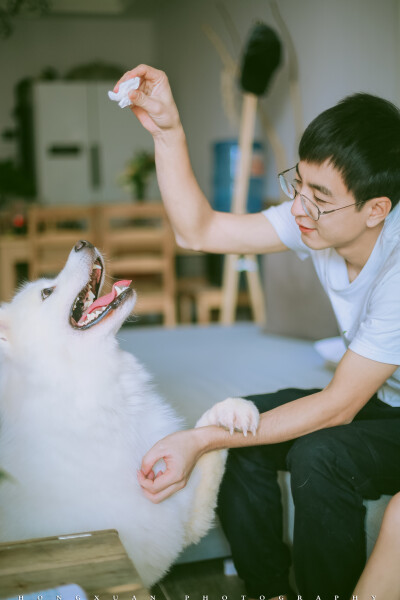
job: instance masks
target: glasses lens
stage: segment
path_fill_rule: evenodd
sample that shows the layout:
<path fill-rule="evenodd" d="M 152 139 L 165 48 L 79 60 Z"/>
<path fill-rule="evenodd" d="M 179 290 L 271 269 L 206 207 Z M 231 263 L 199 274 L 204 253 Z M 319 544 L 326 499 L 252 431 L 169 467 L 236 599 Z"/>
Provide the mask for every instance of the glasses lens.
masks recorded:
<path fill-rule="evenodd" d="M 296 195 L 296 191 L 292 183 L 289 182 L 283 175 L 279 175 L 279 181 L 281 188 L 285 195 L 292 199 L 294 199 Z"/>
<path fill-rule="evenodd" d="M 307 215 L 308 216 L 315 221 L 317 221 L 319 217 L 318 209 L 316 205 L 315 205 L 306 197 L 302 195 L 301 196 L 301 200 L 302 206 L 304 210 Z"/>

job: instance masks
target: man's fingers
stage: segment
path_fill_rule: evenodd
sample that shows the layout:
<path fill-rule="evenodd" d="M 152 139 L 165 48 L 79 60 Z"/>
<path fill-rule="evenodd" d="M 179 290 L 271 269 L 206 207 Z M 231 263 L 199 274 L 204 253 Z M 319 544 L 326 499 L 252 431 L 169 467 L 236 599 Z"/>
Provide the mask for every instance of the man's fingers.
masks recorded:
<path fill-rule="evenodd" d="M 147 113 L 155 115 L 159 114 L 161 111 L 161 104 L 159 100 L 152 98 L 140 90 L 132 90 L 129 94 L 129 98 L 133 104 L 130 106 L 138 106 L 145 109 Z"/>
<path fill-rule="evenodd" d="M 152 471 L 151 467 L 148 472 L 144 471 L 143 466 L 142 469 L 137 470 L 137 475 L 139 482 L 141 485 L 146 482 L 148 481 L 152 481 L 153 479 L 149 477 L 149 475 Z"/>
<path fill-rule="evenodd" d="M 160 460 L 164 458 L 162 450 L 160 450 L 153 446 L 146 454 L 143 458 L 141 464 L 140 471 L 138 471 L 138 477 L 141 472 L 144 478 L 148 477 L 149 474 L 152 470 L 154 465 Z"/>
<path fill-rule="evenodd" d="M 138 479 L 140 484 L 143 489 L 147 490 L 153 494 L 161 492 L 172 485 L 176 484 L 184 486 L 182 478 L 177 481 L 177 476 L 167 469 L 164 473 L 160 474 L 153 479 L 145 476 L 142 472 L 138 471 Z"/>
<path fill-rule="evenodd" d="M 153 503 L 157 504 L 161 502 L 171 496 L 184 487 L 183 483 L 177 483 L 168 487 L 168 488 L 157 493 L 152 493 L 146 490 L 142 490 L 145 497 Z"/>
<path fill-rule="evenodd" d="M 119 84 L 132 78 L 137 77 L 143 78 L 152 83 L 156 83 L 162 76 L 163 72 L 147 65 L 142 64 L 125 73 L 119 80 L 112 91 L 118 92 Z"/>

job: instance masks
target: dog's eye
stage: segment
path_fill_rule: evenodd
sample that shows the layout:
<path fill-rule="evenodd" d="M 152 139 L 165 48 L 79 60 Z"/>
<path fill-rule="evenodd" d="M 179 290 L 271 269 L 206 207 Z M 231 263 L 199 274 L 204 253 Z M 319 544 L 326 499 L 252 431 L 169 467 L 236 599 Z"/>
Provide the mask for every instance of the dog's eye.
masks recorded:
<path fill-rule="evenodd" d="M 46 288 L 45 288 L 41 290 L 41 294 L 42 300 L 44 300 L 50 296 L 53 292 L 55 288 L 55 285 L 54 287 Z"/>

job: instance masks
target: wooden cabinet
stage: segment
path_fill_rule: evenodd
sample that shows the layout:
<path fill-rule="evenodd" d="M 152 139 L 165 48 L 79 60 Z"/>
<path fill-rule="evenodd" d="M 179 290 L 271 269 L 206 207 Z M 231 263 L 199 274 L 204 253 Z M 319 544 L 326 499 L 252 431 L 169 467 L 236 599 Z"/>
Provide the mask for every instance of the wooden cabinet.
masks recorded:
<path fill-rule="evenodd" d="M 36 174 L 39 200 L 47 204 L 85 204 L 129 200 L 129 192 L 122 188 L 119 178 L 127 163 L 138 150 L 153 151 L 153 142 L 151 136 L 136 120 L 128 108 L 122 109 L 108 98 L 107 91 L 111 89 L 115 82 L 39 82 L 34 85 L 34 129 Z"/>

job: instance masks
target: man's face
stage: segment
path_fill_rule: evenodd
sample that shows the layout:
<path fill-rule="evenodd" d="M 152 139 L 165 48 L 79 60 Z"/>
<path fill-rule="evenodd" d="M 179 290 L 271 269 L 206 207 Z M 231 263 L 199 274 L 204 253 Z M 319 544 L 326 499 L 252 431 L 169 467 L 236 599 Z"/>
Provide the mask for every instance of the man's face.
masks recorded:
<path fill-rule="evenodd" d="M 304 212 L 299 193 L 293 203 L 291 211 L 301 232 L 301 236 L 304 243 L 311 248 L 317 250 L 332 247 L 339 250 L 351 246 L 358 241 L 366 230 L 367 204 L 359 212 L 354 205 L 333 213 L 321 216 L 317 222 L 313 220 Z M 295 176 L 298 182 L 297 189 L 305 196 L 314 202 L 319 208 L 321 212 L 333 210 L 356 203 L 355 198 L 345 185 L 339 171 L 326 161 L 320 165 L 301 161 L 298 165 L 298 172 Z"/>

